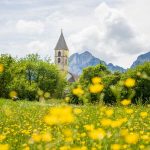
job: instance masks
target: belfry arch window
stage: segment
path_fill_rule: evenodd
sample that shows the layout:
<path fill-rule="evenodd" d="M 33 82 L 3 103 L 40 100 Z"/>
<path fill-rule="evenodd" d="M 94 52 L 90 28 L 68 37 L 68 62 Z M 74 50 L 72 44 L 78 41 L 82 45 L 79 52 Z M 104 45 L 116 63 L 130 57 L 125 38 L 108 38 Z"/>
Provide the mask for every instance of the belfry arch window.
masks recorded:
<path fill-rule="evenodd" d="M 61 52 L 59 50 L 58 52 L 58 56 L 60 57 L 61 56 Z"/>
<path fill-rule="evenodd" d="M 58 63 L 62 62 L 61 61 L 60 57 L 59 59 L 58 57 Z"/>

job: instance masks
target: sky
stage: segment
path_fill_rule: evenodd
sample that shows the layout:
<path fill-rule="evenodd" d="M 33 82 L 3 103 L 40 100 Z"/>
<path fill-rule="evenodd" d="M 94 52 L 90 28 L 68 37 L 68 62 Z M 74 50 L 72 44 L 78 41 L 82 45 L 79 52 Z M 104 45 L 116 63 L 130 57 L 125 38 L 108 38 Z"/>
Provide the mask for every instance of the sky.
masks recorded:
<path fill-rule="evenodd" d="M 85 51 L 88 51 L 98 58 L 105 61 L 107 63 L 111 63 L 127 68 L 136 60 L 137 56 L 150 51 L 150 21 L 149 17 L 150 11 L 150 0 L 0 0 L 0 54 L 6 53 L 19 57 L 23 57 L 30 53 L 38 53 L 42 58 L 49 56 L 54 61 L 54 49 L 60 35 L 61 27 L 62 29 L 69 49 L 70 55 L 74 53 L 81 53 Z"/>

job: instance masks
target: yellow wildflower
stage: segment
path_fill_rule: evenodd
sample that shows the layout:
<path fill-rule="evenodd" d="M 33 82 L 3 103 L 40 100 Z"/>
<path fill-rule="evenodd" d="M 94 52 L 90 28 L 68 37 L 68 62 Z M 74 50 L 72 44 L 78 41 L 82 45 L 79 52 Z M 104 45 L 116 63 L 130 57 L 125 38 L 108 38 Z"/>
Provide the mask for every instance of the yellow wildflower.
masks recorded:
<path fill-rule="evenodd" d="M 4 68 L 3 64 L 0 64 L 0 72 L 1 74 L 4 70 Z"/>
<path fill-rule="evenodd" d="M 89 132 L 89 137 L 95 140 L 98 139 L 103 139 L 106 134 L 104 130 L 101 128 L 97 128 L 99 129 L 95 129 Z"/>
<path fill-rule="evenodd" d="M 111 125 L 111 120 L 110 119 L 106 119 L 104 118 L 100 121 L 102 126 L 106 127 Z"/>
<path fill-rule="evenodd" d="M 75 114 L 79 114 L 83 112 L 82 111 L 80 108 L 75 108 L 74 111 Z"/>
<path fill-rule="evenodd" d="M 49 114 L 45 116 L 44 120 L 47 124 L 52 125 L 62 124 L 67 123 L 72 123 L 74 120 L 73 112 L 72 111 L 72 107 L 68 106 L 63 106 L 59 107 L 55 107 L 51 108 Z"/>
<path fill-rule="evenodd" d="M 99 93 L 103 90 L 104 86 L 101 84 L 93 84 L 95 85 L 90 85 L 89 89 L 91 93 L 95 93 L 93 94 Z"/>
<path fill-rule="evenodd" d="M 118 144 L 112 144 L 111 146 L 111 150 L 120 150 L 121 146 Z"/>
<path fill-rule="evenodd" d="M 127 114 L 132 114 L 133 113 L 133 109 L 127 109 L 125 110 Z"/>
<path fill-rule="evenodd" d="M 132 78 L 127 78 L 129 79 L 125 80 L 124 84 L 125 86 L 131 88 L 129 87 L 134 87 L 135 85 L 135 80 Z"/>
<path fill-rule="evenodd" d="M 129 144 L 136 144 L 138 142 L 139 136 L 138 134 L 134 133 L 129 133 L 131 134 L 127 134 L 125 137 L 125 141 Z"/>
<path fill-rule="evenodd" d="M 66 137 L 71 137 L 73 134 L 71 129 L 65 129 L 64 128 L 63 133 L 65 136 Z"/>
<path fill-rule="evenodd" d="M 129 99 L 125 99 L 121 101 L 121 104 L 125 106 L 129 105 L 130 103 L 131 105 L 131 100 Z"/>
<path fill-rule="evenodd" d="M 45 133 L 41 135 L 41 137 L 42 141 L 47 142 L 53 141 L 52 140 L 52 135 L 48 133 Z"/>
<path fill-rule="evenodd" d="M 113 112 L 114 113 L 113 109 L 109 108 L 111 109 L 106 110 L 105 112 L 108 117 L 112 116 Z"/>
<path fill-rule="evenodd" d="M 32 136 L 32 140 L 35 142 L 40 142 L 41 140 L 41 135 L 36 133 L 33 133 Z"/>
<path fill-rule="evenodd" d="M 7 137 L 5 135 L 1 134 L 0 135 L 0 141 L 2 141 Z"/>
<path fill-rule="evenodd" d="M 12 98 L 17 96 L 17 92 L 15 91 L 11 91 L 9 94 L 10 97 Z"/>
<path fill-rule="evenodd" d="M 65 102 L 69 103 L 68 102 L 70 101 L 70 97 L 65 97 Z"/>
<path fill-rule="evenodd" d="M 84 93 L 84 92 L 81 87 L 76 87 L 78 88 L 73 89 L 73 91 L 72 91 L 74 95 L 79 96 L 83 95 Z"/>
<path fill-rule="evenodd" d="M 9 150 L 9 145 L 7 144 L 0 144 L 0 150 Z"/>
<path fill-rule="evenodd" d="M 88 125 L 84 125 L 84 128 L 88 131 L 90 131 L 94 129 L 94 125 L 92 124 L 86 124 Z"/>
<path fill-rule="evenodd" d="M 146 112 L 141 112 L 140 115 L 142 118 L 146 118 L 148 115 L 148 113 Z"/>
<path fill-rule="evenodd" d="M 93 84 L 97 84 L 101 83 L 101 78 L 99 77 L 94 77 L 93 79 L 92 77 L 92 82 Z"/>

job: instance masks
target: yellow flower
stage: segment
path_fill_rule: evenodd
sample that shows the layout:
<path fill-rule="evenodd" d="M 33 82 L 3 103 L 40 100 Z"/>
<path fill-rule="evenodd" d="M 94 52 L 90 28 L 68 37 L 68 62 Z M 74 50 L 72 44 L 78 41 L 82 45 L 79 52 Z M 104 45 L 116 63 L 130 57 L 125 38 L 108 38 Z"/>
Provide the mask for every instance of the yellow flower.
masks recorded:
<path fill-rule="evenodd" d="M 89 137 L 95 140 L 99 139 L 103 139 L 106 134 L 104 130 L 101 128 L 97 128 L 99 129 L 95 129 L 89 132 Z"/>
<path fill-rule="evenodd" d="M 51 125 L 55 125 L 68 123 L 72 123 L 74 120 L 74 116 L 72 111 L 72 107 L 68 106 L 63 106 L 59 107 L 52 107 L 50 110 L 49 114 L 45 116 L 44 120 L 47 124 Z"/>
<path fill-rule="evenodd" d="M 129 99 L 125 99 L 121 101 L 121 104 L 125 106 L 129 105 L 130 103 L 131 105 L 131 100 Z"/>
<path fill-rule="evenodd" d="M 112 144 L 111 146 L 111 150 L 120 150 L 121 146 L 118 144 Z"/>
<path fill-rule="evenodd" d="M 92 82 L 93 84 L 97 84 L 101 83 L 101 78 L 99 77 L 94 77 L 93 79 L 92 77 Z"/>
<path fill-rule="evenodd" d="M 84 128 L 88 131 L 90 131 L 94 129 L 94 125 L 92 124 L 86 124 L 88 125 L 84 125 Z"/>
<path fill-rule="evenodd" d="M 45 133 L 41 135 L 41 137 L 42 141 L 47 142 L 53 141 L 52 140 L 52 135 L 48 133 Z"/>
<path fill-rule="evenodd" d="M 2 141 L 7 137 L 5 135 L 1 134 L 0 135 L 0 141 Z"/>
<path fill-rule="evenodd" d="M 131 88 L 129 87 L 134 87 L 135 85 L 135 80 L 131 78 L 127 78 L 129 79 L 125 80 L 124 84 L 125 86 Z"/>
<path fill-rule="evenodd" d="M 36 142 L 40 142 L 41 140 L 41 135 L 36 133 L 33 133 L 32 136 L 33 141 Z"/>
<path fill-rule="evenodd" d="M 120 135 L 123 136 L 129 135 L 128 134 L 128 129 L 121 129 L 120 131 Z"/>
<path fill-rule="evenodd" d="M 83 112 L 82 111 L 80 108 L 75 108 L 74 111 L 75 114 L 79 114 Z"/>
<path fill-rule="evenodd" d="M 69 103 L 68 102 L 70 101 L 70 97 L 65 97 L 65 102 Z"/>
<path fill-rule="evenodd" d="M 4 70 L 4 68 L 3 64 L 0 64 L 0 72 L 1 74 Z"/>
<path fill-rule="evenodd" d="M 103 90 L 104 86 L 101 84 L 93 84 L 95 85 L 90 85 L 89 89 L 91 93 L 95 93 L 93 94 L 99 93 Z"/>
<path fill-rule="evenodd" d="M 9 94 L 10 97 L 12 98 L 17 96 L 17 92 L 15 91 L 11 91 Z"/>
<path fill-rule="evenodd" d="M 79 96 L 83 95 L 84 93 L 84 92 L 81 87 L 76 87 L 78 88 L 73 89 L 73 91 L 72 91 L 74 95 Z"/>
<path fill-rule="evenodd" d="M 9 145 L 7 144 L 0 144 L 0 150 L 9 150 Z"/>
<path fill-rule="evenodd" d="M 148 113 L 146 112 L 141 112 L 140 115 L 142 118 L 146 118 L 148 115 Z"/>
<path fill-rule="evenodd" d="M 65 134 L 65 137 L 71 137 L 73 134 L 71 129 L 67 129 L 63 130 L 63 132 L 64 136 Z"/>
<path fill-rule="evenodd" d="M 114 110 L 110 108 L 111 109 L 106 110 L 105 112 L 108 117 L 112 116 L 112 115 L 114 112 Z"/>
<path fill-rule="evenodd" d="M 125 110 L 127 114 L 132 114 L 133 113 L 133 109 L 127 109 Z"/>
<path fill-rule="evenodd" d="M 111 120 L 109 119 L 104 119 L 106 118 L 103 119 L 100 121 L 102 126 L 106 127 L 111 125 Z"/>
<path fill-rule="evenodd" d="M 125 137 L 125 141 L 129 144 L 136 144 L 138 142 L 139 136 L 138 134 L 134 133 L 129 133 L 131 134 L 127 134 Z"/>

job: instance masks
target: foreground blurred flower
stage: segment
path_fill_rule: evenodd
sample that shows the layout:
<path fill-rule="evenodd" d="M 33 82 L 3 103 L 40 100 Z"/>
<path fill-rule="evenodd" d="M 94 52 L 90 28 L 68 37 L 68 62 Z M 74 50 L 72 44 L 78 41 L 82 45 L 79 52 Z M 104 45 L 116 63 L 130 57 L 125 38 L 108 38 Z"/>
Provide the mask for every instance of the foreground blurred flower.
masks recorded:
<path fill-rule="evenodd" d="M 76 87 L 78 88 L 73 89 L 73 91 L 72 91 L 74 95 L 79 96 L 83 95 L 84 93 L 84 92 L 81 87 Z"/>
<path fill-rule="evenodd" d="M 104 86 L 101 84 L 93 84 L 95 85 L 90 85 L 89 89 L 91 93 L 95 93 L 93 94 L 99 93 L 103 90 Z"/>
<path fill-rule="evenodd" d="M 129 105 L 130 103 L 131 105 L 131 100 L 129 99 L 125 99 L 121 101 L 121 104 L 125 106 Z"/>
<path fill-rule="evenodd" d="M 131 134 L 127 134 L 125 137 L 125 141 L 129 144 L 136 144 L 138 142 L 139 136 L 138 134 L 134 133 L 129 133 Z"/>
<path fill-rule="evenodd" d="M 131 78 L 127 78 L 129 79 L 125 80 L 124 84 L 125 86 L 131 88 L 129 87 L 134 87 L 135 85 L 135 80 Z"/>
<path fill-rule="evenodd" d="M 102 139 L 103 139 L 106 134 L 104 130 L 101 128 L 97 128 L 99 129 L 95 129 L 89 132 L 89 137 L 95 140 Z"/>
<path fill-rule="evenodd" d="M 0 150 L 9 150 L 9 145 L 7 144 L 0 144 Z"/>
<path fill-rule="evenodd" d="M 93 84 L 97 84 L 101 83 L 101 78 L 99 77 L 94 77 L 93 79 L 92 77 L 92 82 Z"/>
<path fill-rule="evenodd" d="M 59 107 L 54 107 L 50 109 L 49 114 L 44 117 L 44 120 L 47 124 L 52 125 L 56 125 L 61 124 L 70 123 L 74 122 L 74 116 L 72 111 L 72 107 L 68 106 L 63 106 Z"/>
<path fill-rule="evenodd" d="M 4 68 L 3 64 L 0 64 L 0 72 L 1 74 L 4 70 Z"/>

